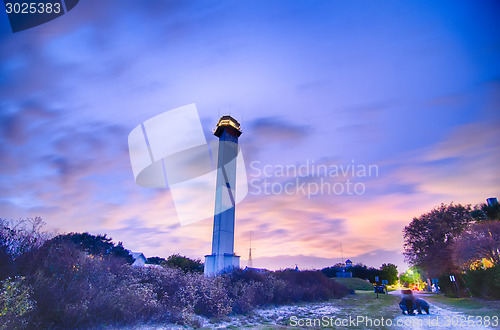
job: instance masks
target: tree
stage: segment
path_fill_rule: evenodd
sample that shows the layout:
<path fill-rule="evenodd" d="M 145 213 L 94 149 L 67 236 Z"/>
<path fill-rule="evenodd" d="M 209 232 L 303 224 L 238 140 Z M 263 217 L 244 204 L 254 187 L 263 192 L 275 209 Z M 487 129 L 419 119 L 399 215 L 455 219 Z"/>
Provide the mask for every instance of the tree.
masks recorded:
<path fill-rule="evenodd" d="M 174 267 L 182 269 L 185 272 L 197 272 L 202 273 L 204 269 L 203 263 L 198 259 L 193 260 L 187 257 L 183 256 L 179 254 L 175 254 L 168 257 L 164 265 L 168 267 Z"/>
<path fill-rule="evenodd" d="M 335 277 L 338 270 L 336 267 L 332 266 L 333 267 L 327 267 L 322 269 L 321 272 L 326 276 L 330 278 Z"/>
<path fill-rule="evenodd" d="M 32 249 L 41 246 L 50 236 L 41 230 L 45 224 L 40 217 L 21 219 L 15 221 L 11 221 L 0 218 L 0 249 L 5 254 L 9 255 L 10 258 L 15 259 Z"/>
<path fill-rule="evenodd" d="M 402 285 L 406 287 L 412 287 L 420 282 L 422 282 L 423 278 L 422 277 L 421 270 L 418 269 L 414 267 L 413 267 L 409 269 L 404 273 L 399 274 L 399 280 L 401 284 Z"/>
<path fill-rule="evenodd" d="M 467 227 L 472 220 L 470 205 L 463 206 L 459 204 L 451 204 L 449 205 L 442 204 L 431 211 L 416 218 L 404 229 L 404 254 L 407 261 L 412 265 L 423 269 L 431 277 L 436 278 L 440 275 L 446 272 L 450 273 L 454 272 L 457 268 L 452 259 L 452 245 L 454 241 Z"/>
<path fill-rule="evenodd" d="M 500 204 L 498 203 L 491 205 L 489 205 L 485 203 L 481 203 L 476 205 L 471 213 L 472 217 L 477 221 L 499 221 L 500 219 Z"/>
<path fill-rule="evenodd" d="M 482 265 L 482 260 L 485 259 L 493 265 L 500 265 L 500 221 L 484 221 L 482 222 L 478 222 L 472 225 L 459 236 L 453 246 L 453 260 L 459 265 L 469 268 L 474 265 Z"/>
<path fill-rule="evenodd" d="M 381 275 L 382 279 L 388 280 L 389 285 L 392 285 L 396 283 L 398 279 L 398 275 L 397 266 L 393 264 L 390 263 L 386 264 L 384 263 L 381 268 Z"/>
<path fill-rule="evenodd" d="M 399 276 L 399 280 L 402 286 L 403 285 L 405 287 L 411 287 L 414 283 L 415 282 L 413 278 L 413 277 L 406 273 L 401 273 Z"/>
<path fill-rule="evenodd" d="M 488 220 L 500 220 L 500 204 L 498 203 L 492 205 L 482 204 L 482 211 L 485 213 Z"/>
<path fill-rule="evenodd" d="M 159 257 L 155 256 L 157 257 L 151 257 L 147 258 L 146 264 L 150 264 L 161 265 L 161 264 L 166 262 L 166 259 Z"/>
<path fill-rule="evenodd" d="M 41 230 L 45 224 L 40 217 L 32 218 L 20 219 L 16 221 L 12 220 L 0 219 L 0 279 L 5 278 L 16 272 L 15 270 L 18 266 L 16 262 L 29 252 L 41 246 L 49 238 L 49 234 Z"/>
<path fill-rule="evenodd" d="M 114 257 L 120 259 L 124 262 L 132 264 L 134 260 L 127 250 L 123 246 L 121 241 L 115 245 L 107 235 L 99 235 L 95 236 L 85 232 L 86 233 L 72 233 L 58 236 L 47 242 L 49 245 L 58 245 L 64 242 L 69 242 L 75 245 L 79 249 L 85 251 L 87 254 L 99 257 Z"/>
<path fill-rule="evenodd" d="M 360 263 L 354 265 L 351 269 L 353 276 L 354 277 L 364 279 L 368 279 L 369 277 L 369 273 L 366 265 L 364 265 Z"/>

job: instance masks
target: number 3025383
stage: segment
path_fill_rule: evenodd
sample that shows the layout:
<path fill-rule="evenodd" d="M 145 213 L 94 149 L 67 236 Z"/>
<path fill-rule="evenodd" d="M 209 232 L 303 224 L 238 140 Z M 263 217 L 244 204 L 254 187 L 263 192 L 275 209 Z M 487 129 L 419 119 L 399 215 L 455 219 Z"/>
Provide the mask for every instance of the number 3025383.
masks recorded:
<path fill-rule="evenodd" d="M 61 12 L 61 4 L 57 2 L 55 3 L 48 2 L 44 3 L 6 3 L 6 11 L 8 15 L 12 13 L 17 14 L 33 14 L 37 13 L 42 14 L 49 14 L 53 13 L 57 14 Z"/>

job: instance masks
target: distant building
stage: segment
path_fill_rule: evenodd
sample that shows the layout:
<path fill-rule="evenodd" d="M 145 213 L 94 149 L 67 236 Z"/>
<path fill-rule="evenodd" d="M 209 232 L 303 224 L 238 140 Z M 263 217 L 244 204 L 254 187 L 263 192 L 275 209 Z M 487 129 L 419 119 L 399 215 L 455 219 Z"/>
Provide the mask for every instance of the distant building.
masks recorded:
<path fill-rule="evenodd" d="M 147 259 L 142 252 L 130 252 L 130 254 L 134 260 L 133 264 L 131 265 L 134 267 L 144 267 L 146 263 Z"/>
<path fill-rule="evenodd" d="M 270 271 L 266 269 L 259 268 L 245 267 L 244 272 L 249 271 L 253 271 L 259 273 L 269 273 Z"/>
<path fill-rule="evenodd" d="M 336 277 L 352 278 L 352 272 L 347 269 L 352 267 L 352 261 L 348 259 L 347 259 L 345 263 L 345 265 L 341 270 L 343 271 L 339 271 L 336 273 Z"/>
<path fill-rule="evenodd" d="M 487 205 L 491 207 L 499 204 L 497 198 L 493 197 L 492 198 L 488 198 L 487 201 Z"/>
<path fill-rule="evenodd" d="M 336 273 L 336 277 L 341 277 L 348 278 L 352 277 L 352 272 L 348 272 L 344 270 L 342 272 L 338 272 Z"/>

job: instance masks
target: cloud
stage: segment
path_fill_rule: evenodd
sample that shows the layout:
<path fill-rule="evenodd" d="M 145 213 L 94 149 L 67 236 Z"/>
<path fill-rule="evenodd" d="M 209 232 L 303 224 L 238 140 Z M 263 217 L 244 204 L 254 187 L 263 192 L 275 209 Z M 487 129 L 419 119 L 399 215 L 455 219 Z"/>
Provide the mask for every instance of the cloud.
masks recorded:
<path fill-rule="evenodd" d="M 361 263 L 371 267 L 380 268 L 383 263 L 391 263 L 395 264 L 398 268 L 398 272 L 404 272 L 407 267 L 404 261 L 404 257 L 402 253 L 397 250 L 393 251 L 382 249 L 376 249 L 356 256 L 350 257 L 354 264 Z"/>
<path fill-rule="evenodd" d="M 269 143 L 292 142 L 303 139 L 307 134 L 307 126 L 293 124 L 276 117 L 263 117 L 255 120 L 249 125 L 252 131 L 251 134 L 259 137 L 260 139 L 265 140 Z"/>
<path fill-rule="evenodd" d="M 500 137 L 500 120 L 478 122 L 462 125 L 454 130 L 445 140 L 432 147 L 422 160 L 428 162 L 442 160 L 453 158 L 468 159 L 476 159 L 479 157 L 484 157 L 493 156 L 496 160 L 500 160 L 500 156 L 498 153 Z"/>
<path fill-rule="evenodd" d="M 195 226 L 180 227 L 168 190 L 147 190 L 134 185 L 125 144 L 127 130 L 120 126 L 86 122 L 76 126 L 56 124 L 39 132 L 36 140 L 29 136 L 23 145 L 3 144 L 4 153 L 22 155 L 16 160 L 20 170 L 31 173 L 29 178 L 4 180 L 7 185 L 16 184 L 5 191 L 10 210 L 21 210 L 30 200 L 29 215 L 42 215 L 50 225 L 63 231 L 94 231 L 98 233 L 107 233 L 116 240 L 125 241 L 125 246 L 152 255 L 166 256 L 178 252 L 199 258 L 210 252 L 212 220 L 208 219 Z M 244 258 L 248 250 L 248 237 L 251 230 L 255 256 L 264 255 L 277 261 L 284 251 L 288 251 L 290 264 L 276 263 L 286 268 L 297 263 L 318 267 L 331 265 L 330 261 L 338 257 L 338 248 L 341 241 L 346 255 L 354 256 L 362 262 L 370 265 L 371 260 L 398 263 L 402 244 L 402 228 L 422 212 L 436 205 L 436 199 L 421 190 L 433 183 L 422 179 L 449 177 L 456 180 L 456 174 L 445 168 L 459 159 L 461 167 L 470 162 L 484 168 L 489 158 L 497 154 L 477 150 L 487 145 L 492 133 L 486 124 L 472 124 L 458 130 L 447 139 L 414 154 L 412 160 L 404 159 L 389 172 L 380 171 L 380 176 L 365 180 L 368 193 L 362 196 L 319 196 L 310 200 L 300 195 L 250 196 L 237 207 L 236 251 Z M 25 123 L 27 127 L 43 127 L 46 118 L 35 116 Z M 379 251 L 381 242 L 392 252 L 373 259 L 367 251 Z M 475 138 L 465 146 L 456 136 L 465 133 Z M 51 112 L 55 124 L 61 113 Z M 37 152 L 19 153 L 24 148 Z M 444 192 L 441 186 L 435 193 Z M 456 196 L 456 186 L 454 192 L 448 196 Z M 445 161 L 439 167 L 434 164 Z M 11 199 L 17 195 L 20 199 Z"/>
<path fill-rule="evenodd" d="M 27 142 L 31 138 L 36 138 L 36 134 L 39 133 L 40 125 L 46 124 L 55 117 L 54 113 L 35 104 L 30 104 L 31 102 L 21 103 L 19 111 L 11 112 L 7 111 L 8 106 L 5 102 L 0 113 L 0 138 L 2 138 L 8 143 L 20 146 Z"/>
<path fill-rule="evenodd" d="M 261 2 L 252 4 L 165 2 L 147 5 L 114 1 L 98 3 L 82 2 L 68 14 L 22 34 L 3 34 L 0 56 L 0 153 L 3 161 L 0 176 L 0 205 L 5 217 L 41 215 L 51 227 L 66 231 L 91 231 L 106 233 L 134 250 L 165 257 L 176 252 L 199 258 L 210 252 L 212 219 L 181 228 L 168 190 L 143 189 L 134 184 L 126 143 L 128 132 L 139 123 L 163 111 L 194 102 L 198 104 L 207 137 L 218 119 L 215 115 L 221 104 L 230 104 L 245 133 L 240 140 L 247 163 L 255 160 L 265 164 L 298 164 L 311 160 L 345 164 L 353 160 L 379 164 L 380 176 L 361 180 L 367 187 L 363 196 L 321 195 L 308 199 L 299 194 L 249 196 L 236 210 L 236 249 L 243 257 L 247 254 L 249 234 L 252 230 L 256 256 L 270 257 L 279 264 L 280 256 L 289 255 L 290 264 L 328 265 L 331 260 L 340 261 L 339 245 L 342 241 L 345 255 L 368 260 L 378 255 L 390 261 L 399 260 L 402 247 L 402 230 L 412 219 L 444 201 L 474 203 L 499 193 L 498 151 L 498 81 L 480 82 L 498 74 L 492 45 L 499 42 L 482 15 L 491 11 L 479 6 L 466 21 L 446 6 L 427 8 L 388 4 L 382 12 L 378 6 L 359 7 L 342 4 L 298 5 L 286 8 Z M 422 30 L 422 16 L 430 23 Z M 281 184 L 292 177 L 274 179 Z M 189 134 L 185 128 L 179 128 L 179 134 Z M 339 178 L 327 178 L 330 183 L 339 182 Z M 315 182 L 316 178 L 305 178 L 304 182 Z"/>
<path fill-rule="evenodd" d="M 74 211 L 81 208 L 100 210 L 100 206 L 120 196 L 120 190 L 107 196 L 104 192 L 110 186 L 102 186 L 107 182 L 126 182 L 129 177 L 128 152 L 126 148 L 126 130 L 119 126 L 93 122 L 81 122 L 71 125 L 64 122 L 63 113 L 38 106 L 21 107 L 18 112 L 9 114 L 8 129 L 2 131 L 2 138 L 1 152 L 5 161 L 2 167 L 0 197 L 14 205 L 28 208 L 33 213 L 53 216 L 60 221 L 65 221 L 57 216 L 64 214 L 69 220 L 72 207 Z M 80 209 L 81 215 L 86 212 Z M 79 221 L 73 218 L 72 223 Z M 99 196 L 103 199 L 95 201 Z"/>
<path fill-rule="evenodd" d="M 430 147 L 415 152 L 411 159 L 397 171 L 396 178 L 399 182 L 416 185 L 418 190 L 423 193 L 441 195 L 445 200 L 466 203 L 480 202 L 486 196 L 499 194 L 500 188 L 500 170 L 498 166 L 500 159 L 500 133 L 498 129 L 500 121 L 488 121 L 476 122 L 459 126 L 443 140 Z"/>

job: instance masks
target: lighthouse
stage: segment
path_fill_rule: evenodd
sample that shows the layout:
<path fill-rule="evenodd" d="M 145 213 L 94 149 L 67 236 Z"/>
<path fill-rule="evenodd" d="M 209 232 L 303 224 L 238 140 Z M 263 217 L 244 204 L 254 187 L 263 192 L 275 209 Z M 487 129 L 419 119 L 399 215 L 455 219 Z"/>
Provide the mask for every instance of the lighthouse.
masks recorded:
<path fill-rule="evenodd" d="M 219 138 L 217 166 L 217 174 L 215 204 L 212 247 L 212 253 L 205 256 L 204 275 L 211 276 L 220 274 L 235 268 L 239 268 L 240 256 L 236 256 L 234 252 L 235 207 L 236 177 L 236 167 L 238 152 L 238 139 L 241 134 L 240 124 L 232 116 L 222 116 L 219 121 L 214 131 L 214 135 Z"/>

